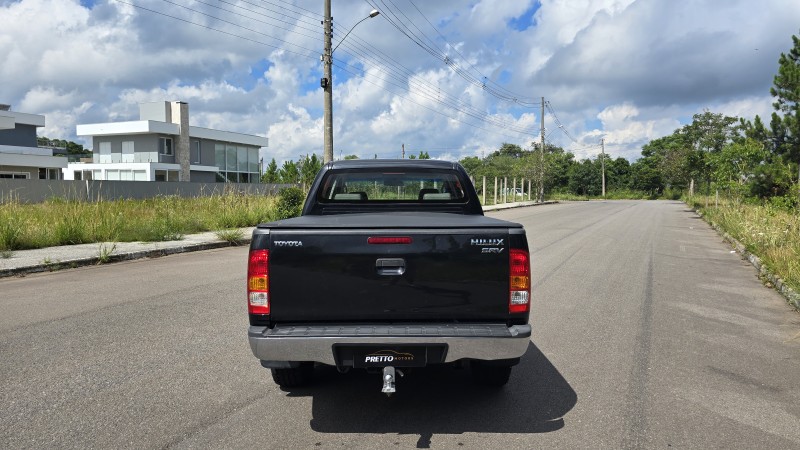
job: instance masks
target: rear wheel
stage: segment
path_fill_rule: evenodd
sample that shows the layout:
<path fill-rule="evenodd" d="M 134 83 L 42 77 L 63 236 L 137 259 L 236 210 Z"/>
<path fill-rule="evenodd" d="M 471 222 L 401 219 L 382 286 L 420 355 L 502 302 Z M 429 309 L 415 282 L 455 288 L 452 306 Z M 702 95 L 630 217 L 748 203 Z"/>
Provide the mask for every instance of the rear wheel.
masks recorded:
<path fill-rule="evenodd" d="M 312 381 L 313 375 L 313 362 L 302 362 L 297 368 L 271 369 L 272 377 L 275 383 L 284 388 L 300 387 L 308 384 Z"/>
<path fill-rule="evenodd" d="M 512 366 L 508 365 L 499 365 L 478 361 L 473 361 L 470 366 L 471 374 L 474 381 L 479 384 L 498 387 L 504 386 L 508 382 L 511 372 Z"/>

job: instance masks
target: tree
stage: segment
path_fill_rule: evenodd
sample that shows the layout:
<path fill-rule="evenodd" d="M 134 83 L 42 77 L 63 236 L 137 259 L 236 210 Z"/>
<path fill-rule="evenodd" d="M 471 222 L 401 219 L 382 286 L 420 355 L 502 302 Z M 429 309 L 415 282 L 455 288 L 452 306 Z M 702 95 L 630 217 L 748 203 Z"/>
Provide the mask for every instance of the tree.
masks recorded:
<path fill-rule="evenodd" d="M 420 151 L 418 157 L 418 159 L 423 159 L 428 160 L 426 159 L 431 159 L 427 151 Z"/>
<path fill-rule="evenodd" d="M 491 156 L 508 156 L 516 158 L 520 158 L 530 151 L 523 150 L 519 145 L 504 142 L 501 145 L 500 149 L 494 152 Z"/>
<path fill-rule="evenodd" d="M 352 155 L 346 155 L 344 158 L 344 160 L 356 160 L 360 158 L 356 155 L 354 154 Z"/>
<path fill-rule="evenodd" d="M 279 172 L 276 161 L 272 158 L 265 171 L 262 177 L 262 183 L 275 183 L 279 182 Z"/>
<path fill-rule="evenodd" d="M 734 142 L 727 145 L 719 153 L 711 155 L 714 170 L 712 175 L 715 183 L 737 194 L 744 194 L 744 187 L 755 175 L 755 170 L 767 157 L 767 153 L 762 142 L 748 138 L 741 142 Z"/>
<path fill-rule="evenodd" d="M 662 192 L 663 186 L 663 182 L 660 171 L 658 168 L 658 158 L 652 157 L 650 158 L 641 158 L 631 165 L 631 180 L 630 185 L 632 189 L 646 192 L 652 197 L 657 197 Z"/>
<path fill-rule="evenodd" d="M 300 174 L 297 165 L 291 160 L 287 160 L 289 161 L 285 161 L 283 165 L 279 171 L 279 178 L 281 183 L 294 184 L 299 182 Z"/>
<path fill-rule="evenodd" d="M 479 158 L 475 156 L 463 157 L 459 162 L 465 169 L 467 173 L 476 178 L 480 175 L 478 173 L 483 165 L 483 161 Z"/>
<path fill-rule="evenodd" d="M 788 54 L 780 53 L 778 74 L 775 75 L 770 93 L 777 100 L 772 104 L 776 111 L 783 114 L 782 118 L 773 112 L 771 127 L 776 139 L 776 152 L 791 161 L 796 161 L 800 168 L 800 37 L 792 35 L 793 46 Z M 800 203 L 800 171 L 798 177 L 798 200 Z"/>
<path fill-rule="evenodd" d="M 590 159 L 585 159 L 570 168 L 569 179 L 568 185 L 571 192 L 577 195 L 594 196 L 599 196 L 602 192 L 602 178 L 599 160 L 594 161 Z"/>
<path fill-rule="evenodd" d="M 607 156 L 606 167 L 607 189 L 610 191 L 628 188 L 630 181 L 631 166 L 628 160 L 622 157 L 612 160 L 611 161 Z"/>
<path fill-rule="evenodd" d="M 322 161 L 320 157 L 319 159 L 315 153 L 310 156 L 308 155 L 303 159 L 298 162 L 299 168 L 300 182 L 309 187 L 322 167 Z"/>

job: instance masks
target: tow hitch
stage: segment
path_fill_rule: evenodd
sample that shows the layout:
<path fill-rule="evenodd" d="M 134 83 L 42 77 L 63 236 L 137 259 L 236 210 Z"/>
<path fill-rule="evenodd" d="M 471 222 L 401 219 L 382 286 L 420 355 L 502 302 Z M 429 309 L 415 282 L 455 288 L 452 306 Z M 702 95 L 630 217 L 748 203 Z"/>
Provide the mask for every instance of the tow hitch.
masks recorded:
<path fill-rule="evenodd" d="M 382 392 L 389 396 L 396 392 L 395 381 L 396 383 L 396 373 L 402 377 L 404 375 L 401 370 L 397 370 L 392 366 L 386 366 L 383 370 L 383 385 Z"/>

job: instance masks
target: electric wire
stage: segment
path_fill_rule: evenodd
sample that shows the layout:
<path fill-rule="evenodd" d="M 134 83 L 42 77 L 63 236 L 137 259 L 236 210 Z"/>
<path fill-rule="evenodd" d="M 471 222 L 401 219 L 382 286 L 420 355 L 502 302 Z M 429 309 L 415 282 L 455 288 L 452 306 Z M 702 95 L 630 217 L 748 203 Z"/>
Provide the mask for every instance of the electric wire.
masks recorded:
<path fill-rule="evenodd" d="M 228 24 L 263 36 L 271 38 L 289 45 L 297 47 L 310 52 L 315 52 L 315 50 L 309 49 L 300 45 L 285 40 L 244 26 L 228 20 L 218 17 L 212 15 L 169 0 L 162 0 L 163 2 L 174 5 L 187 10 L 191 12 L 205 16 Z"/>
<path fill-rule="evenodd" d="M 495 85 L 498 89 L 506 92 L 510 95 L 519 98 L 525 98 L 505 88 L 487 77 L 482 73 L 472 64 L 469 61 L 461 52 L 459 52 L 457 47 L 451 44 L 439 30 L 422 12 L 412 0 L 407 0 L 416 10 L 419 14 L 430 26 L 448 46 L 451 49 L 457 54 L 470 66 L 470 68 L 482 76 L 483 80 L 488 80 L 491 84 Z M 532 104 L 535 103 L 535 98 L 531 97 L 531 100 L 526 101 Z"/>
<path fill-rule="evenodd" d="M 121 3 L 140 9 L 241 39 L 251 42 L 286 51 L 295 54 L 313 59 L 315 51 L 291 42 L 219 17 L 214 16 L 168 0 L 163 1 L 190 11 L 228 24 L 284 43 L 311 52 L 306 54 L 291 50 L 272 44 L 216 28 L 121 0 L 115 0 Z M 463 114 L 491 125 L 521 134 L 534 134 L 514 125 L 492 116 L 460 101 L 448 98 L 444 101 L 433 97 L 429 88 L 425 93 L 415 92 L 420 95 L 452 109 L 459 113 Z M 507 137 L 511 136 L 489 130 L 437 111 L 411 99 L 411 94 L 392 93 L 434 112 L 472 127 Z M 298 31 L 270 23 L 242 14 L 200 1 L 198 2 L 247 19 L 271 25 L 305 37 L 315 38 Z M 351 67 L 362 72 L 364 79 L 372 84 L 379 85 L 367 79 L 368 75 L 362 70 L 342 61 L 337 60 L 340 64 L 335 64 L 335 66 L 353 75 L 359 76 L 346 68 Z M 238 7 L 253 13 L 281 22 L 290 24 L 291 23 L 244 7 Z M 410 70 L 404 69 L 409 75 L 409 86 L 420 83 L 414 81 L 413 74 Z M 388 75 L 392 74 L 379 64 L 375 64 L 378 70 Z M 389 83 L 401 89 L 406 87 L 393 83 Z M 369 56 L 360 53 L 362 58 L 369 60 Z M 230 3 L 223 0 L 221 2 L 234 6 Z M 352 52 L 359 53 L 351 48 Z"/>
<path fill-rule="evenodd" d="M 194 0 L 195 2 L 235 15 L 264 24 L 268 25 L 312 39 L 316 39 L 316 36 L 298 32 L 294 29 L 279 25 L 252 17 L 223 8 L 219 6 L 208 3 L 201 0 Z M 218 0 L 222 3 L 228 4 L 236 8 L 238 8 L 266 17 L 271 18 L 274 20 L 291 25 L 295 25 L 299 28 L 310 31 L 318 31 L 297 25 L 293 23 L 279 19 L 273 17 L 232 3 L 224 0 Z M 162 0 L 169 2 L 168 0 Z"/>
<path fill-rule="evenodd" d="M 125 4 L 135 8 L 176 20 L 200 27 L 223 34 L 240 39 L 254 43 L 270 47 L 297 55 L 313 59 L 317 57 L 288 49 L 269 43 L 261 41 L 234 33 L 226 31 L 203 24 L 155 10 L 123 0 L 113 0 L 119 3 Z M 255 32 L 264 36 L 273 37 L 263 33 Z M 244 27 L 239 27 L 247 30 L 252 31 Z M 296 44 L 289 44 L 297 46 Z M 303 48 L 306 50 L 312 50 Z M 299 46 L 297 47 L 304 48 Z"/>
<path fill-rule="evenodd" d="M 318 13 L 311 11 L 293 3 L 285 2 L 278 4 L 265 0 L 259 0 L 263 3 L 265 3 L 281 8 L 292 7 L 307 13 L 311 14 L 310 16 L 303 13 L 299 13 L 295 12 L 295 14 L 303 15 L 307 17 L 310 17 L 317 20 L 321 20 L 322 16 Z"/>
<path fill-rule="evenodd" d="M 428 53 L 445 63 L 448 67 L 465 80 L 474 85 L 479 87 L 496 98 L 530 108 L 538 106 L 538 102 L 522 100 L 514 95 L 508 95 L 498 91 L 490 86 L 487 86 L 485 80 L 480 80 L 465 70 L 455 61 L 448 56 L 434 45 L 435 48 L 424 42 L 410 28 L 404 24 L 389 6 L 382 0 L 364 0 L 371 6 L 379 10 L 377 1 L 384 5 L 384 10 L 390 14 L 384 16 L 385 19 L 403 34 Z M 390 0 L 387 0 L 403 15 L 405 14 Z"/>
<path fill-rule="evenodd" d="M 392 65 L 401 72 L 405 72 L 407 79 L 400 74 L 386 68 L 381 64 L 373 63 L 375 70 L 401 83 L 408 82 L 409 87 L 414 88 L 416 93 L 442 105 L 447 106 L 472 117 L 500 127 L 524 134 L 533 134 L 525 128 L 492 115 L 458 99 L 453 97 L 427 82 L 416 77 L 409 70 L 385 60 L 385 64 Z M 353 56 L 357 55 L 369 62 L 376 58 L 364 54 L 363 51 L 348 43 L 346 43 L 341 47 Z M 352 68 L 360 71 L 366 75 L 363 70 L 351 64 L 347 64 Z M 336 60 L 346 64 L 346 61 Z"/>
<path fill-rule="evenodd" d="M 514 139 L 516 139 L 520 136 L 512 136 L 502 133 L 484 128 L 448 115 L 442 112 L 429 107 L 414 100 L 409 96 L 395 92 L 392 92 L 408 101 L 435 113 L 451 119 L 463 124 L 480 130 Z M 350 70 L 348 65 L 341 65 L 334 64 L 334 66 L 351 74 L 351 75 L 358 76 L 358 74 Z M 379 84 L 367 78 L 363 78 L 364 81 L 379 87 L 384 87 Z M 405 87 L 399 86 L 402 90 Z"/>

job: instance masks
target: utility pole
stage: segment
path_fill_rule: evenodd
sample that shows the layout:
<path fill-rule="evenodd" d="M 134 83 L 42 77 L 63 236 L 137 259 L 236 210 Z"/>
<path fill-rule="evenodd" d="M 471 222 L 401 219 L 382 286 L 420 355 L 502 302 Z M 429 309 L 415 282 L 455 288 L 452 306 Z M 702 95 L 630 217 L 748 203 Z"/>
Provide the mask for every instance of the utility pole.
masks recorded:
<path fill-rule="evenodd" d="M 331 0 L 324 0 L 324 55 L 322 56 L 324 69 L 324 76 L 320 82 L 324 90 L 324 152 L 323 163 L 327 163 L 333 160 L 332 97 L 332 29 Z"/>
<path fill-rule="evenodd" d="M 401 159 L 405 159 L 405 153 L 404 142 L 402 145 L 402 154 Z"/>
<path fill-rule="evenodd" d="M 540 157 L 538 199 L 539 202 L 542 203 L 544 199 L 544 157 L 545 135 L 544 115 L 545 105 L 545 101 L 544 97 L 541 97 L 541 132 L 540 153 Z"/>
<path fill-rule="evenodd" d="M 601 138 L 601 156 L 602 178 L 602 195 L 604 199 L 606 195 L 606 186 L 605 169 L 604 160 L 605 162 L 604 144 L 604 140 L 605 139 Z"/>

